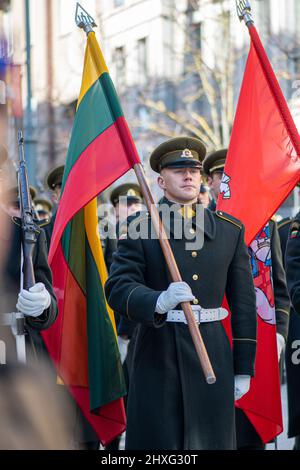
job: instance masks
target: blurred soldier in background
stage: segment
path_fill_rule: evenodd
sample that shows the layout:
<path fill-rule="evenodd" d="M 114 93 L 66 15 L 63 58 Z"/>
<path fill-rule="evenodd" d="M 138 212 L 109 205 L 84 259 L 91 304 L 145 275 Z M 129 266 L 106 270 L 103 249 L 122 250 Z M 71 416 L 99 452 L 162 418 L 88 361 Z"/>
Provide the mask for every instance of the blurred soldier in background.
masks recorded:
<path fill-rule="evenodd" d="M 48 198 L 44 197 L 35 197 L 34 200 L 35 211 L 37 214 L 40 221 L 49 222 L 50 222 L 52 214 L 51 212 L 53 207 L 52 203 Z"/>
<path fill-rule="evenodd" d="M 291 218 L 282 220 L 279 224 L 279 231 L 283 248 L 286 246 L 285 255 L 285 262 L 288 288 L 291 300 L 290 320 L 285 359 L 286 359 L 287 387 L 288 395 L 288 437 L 295 437 L 295 441 L 294 450 L 300 450 L 300 367 L 299 352 L 297 355 L 297 350 L 300 346 L 300 278 L 300 213 L 298 213 L 294 219 Z"/>
<path fill-rule="evenodd" d="M 23 234 L 21 227 L 20 210 L 17 187 L 13 187 L 2 194 L 2 200 L 0 210 L 1 223 L 6 223 L 9 227 L 10 235 L 9 239 L 1 238 L 2 249 L 6 255 L 3 266 L 3 275 L 2 284 L 6 299 L 6 311 L 2 310 L 2 313 L 16 312 L 16 306 L 26 317 L 27 340 L 29 357 L 36 359 L 45 352 L 45 347 L 39 332 L 44 329 L 49 328 L 55 320 L 57 315 L 57 305 L 52 286 L 52 274 L 47 259 L 47 248 L 45 234 L 42 228 L 38 235 L 33 257 L 33 262 L 36 284 L 27 291 L 20 289 L 21 263 L 21 242 Z M 31 196 L 36 194 L 31 187 Z"/>
<path fill-rule="evenodd" d="M 210 204 L 210 201 L 209 190 L 207 186 L 203 184 L 201 184 L 199 195 L 199 200 L 203 206 L 204 208 L 208 208 Z"/>
<path fill-rule="evenodd" d="M 51 239 L 52 234 L 56 217 L 57 207 L 58 206 L 61 193 L 62 183 L 65 165 L 61 165 L 51 170 L 46 179 L 47 185 L 51 193 L 51 198 L 54 205 L 51 210 L 52 210 L 52 215 L 49 221 L 44 228 L 46 236 L 47 241 L 48 249 L 49 250 Z"/>

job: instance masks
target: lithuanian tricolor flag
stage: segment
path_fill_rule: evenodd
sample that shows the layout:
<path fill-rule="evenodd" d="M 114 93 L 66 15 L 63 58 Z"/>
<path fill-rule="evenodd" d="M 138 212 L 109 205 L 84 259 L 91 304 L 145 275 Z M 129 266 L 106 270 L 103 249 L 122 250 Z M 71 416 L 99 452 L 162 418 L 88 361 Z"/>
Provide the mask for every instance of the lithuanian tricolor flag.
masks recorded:
<path fill-rule="evenodd" d="M 96 196 L 140 161 L 94 32 L 88 34 L 82 83 L 72 134 L 66 161 L 61 198 L 56 218 L 49 255 L 49 260 L 53 275 L 53 282 L 59 305 L 59 315 L 55 324 L 43 334 L 49 352 L 56 365 L 59 376 L 69 388 L 84 414 L 96 431 L 104 446 L 125 430 L 125 416 L 123 398 L 126 392 L 117 342 L 116 330 L 113 313 L 107 305 L 103 289 L 107 275 L 98 230 Z"/>

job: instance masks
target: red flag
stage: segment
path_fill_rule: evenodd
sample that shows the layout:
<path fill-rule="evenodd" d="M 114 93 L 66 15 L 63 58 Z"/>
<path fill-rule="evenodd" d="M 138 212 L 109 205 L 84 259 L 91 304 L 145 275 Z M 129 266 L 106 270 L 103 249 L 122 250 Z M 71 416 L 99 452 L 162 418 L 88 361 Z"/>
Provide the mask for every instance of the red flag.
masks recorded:
<path fill-rule="evenodd" d="M 251 45 L 243 80 L 228 152 L 217 208 L 227 212 L 240 219 L 245 224 L 245 240 L 248 245 L 265 225 L 294 188 L 300 177 L 300 138 L 280 88 L 254 26 L 250 26 Z M 282 418 L 280 396 L 280 388 L 276 344 L 276 326 L 258 317 L 258 344 L 256 362 L 256 376 L 252 379 L 250 392 L 237 403 L 238 407 L 242 408 L 264 442 L 268 442 L 282 431 Z"/>

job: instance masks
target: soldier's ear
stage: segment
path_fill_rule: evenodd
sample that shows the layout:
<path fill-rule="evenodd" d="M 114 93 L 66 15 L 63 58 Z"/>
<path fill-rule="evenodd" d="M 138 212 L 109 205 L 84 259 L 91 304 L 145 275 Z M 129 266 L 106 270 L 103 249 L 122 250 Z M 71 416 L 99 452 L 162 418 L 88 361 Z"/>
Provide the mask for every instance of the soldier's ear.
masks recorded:
<path fill-rule="evenodd" d="M 159 186 L 162 190 L 166 189 L 164 178 L 160 175 L 159 175 L 157 179 L 157 182 Z"/>

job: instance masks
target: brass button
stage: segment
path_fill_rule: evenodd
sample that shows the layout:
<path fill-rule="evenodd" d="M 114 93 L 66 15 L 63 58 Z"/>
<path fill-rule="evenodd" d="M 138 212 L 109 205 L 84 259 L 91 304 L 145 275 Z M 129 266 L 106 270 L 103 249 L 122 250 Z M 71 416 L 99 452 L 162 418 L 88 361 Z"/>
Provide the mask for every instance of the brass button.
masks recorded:
<path fill-rule="evenodd" d="M 198 305 L 199 301 L 198 299 L 194 299 L 193 302 L 194 305 Z"/>
<path fill-rule="evenodd" d="M 196 251 L 193 251 L 191 254 L 191 256 L 195 258 L 196 256 L 197 258 L 197 254 L 198 255 Z"/>
<path fill-rule="evenodd" d="M 190 234 L 194 234 L 195 232 L 195 230 L 191 228 L 190 231 L 189 229 Z"/>
<path fill-rule="evenodd" d="M 192 277 L 194 281 L 198 280 L 198 275 L 196 274 L 195 273 Z"/>

